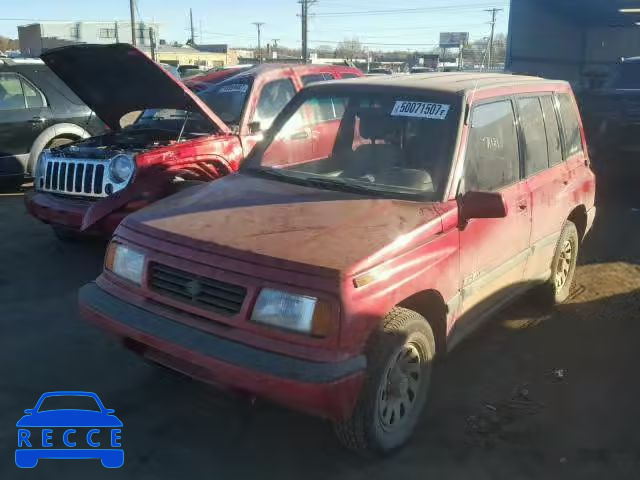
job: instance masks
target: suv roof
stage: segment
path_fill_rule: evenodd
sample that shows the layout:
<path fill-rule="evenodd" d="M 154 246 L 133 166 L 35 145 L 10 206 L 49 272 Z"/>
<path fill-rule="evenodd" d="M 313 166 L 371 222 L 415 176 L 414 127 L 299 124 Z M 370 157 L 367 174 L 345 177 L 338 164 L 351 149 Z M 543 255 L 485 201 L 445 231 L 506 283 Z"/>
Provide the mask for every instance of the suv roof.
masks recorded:
<path fill-rule="evenodd" d="M 317 84 L 312 88 L 335 88 L 336 85 L 356 83 L 360 86 L 366 85 L 371 86 L 386 86 L 398 88 L 421 89 L 451 93 L 459 93 L 491 87 L 506 87 L 530 85 L 536 83 L 550 85 L 565 85 L 564 81 L 549 80 L 538 77 L 503 74 L 481 73 L 452 72 L 450 73 L 433 73 L 406 75 L 367 77 L 357 79 L 341 80 L 327 84 Z"/>

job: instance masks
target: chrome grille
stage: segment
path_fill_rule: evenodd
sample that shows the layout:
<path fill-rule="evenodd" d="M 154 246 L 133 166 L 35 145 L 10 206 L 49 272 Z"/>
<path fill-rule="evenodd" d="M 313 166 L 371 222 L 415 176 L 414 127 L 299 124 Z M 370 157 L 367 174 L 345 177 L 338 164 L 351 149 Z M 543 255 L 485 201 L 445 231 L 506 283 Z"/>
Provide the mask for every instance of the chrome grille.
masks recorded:
<path fill-rule="evenodd" d="M 151 263 L 149 273 L 149 281 L 151 290 L 170 298 L 227 316 L 235 315 L 240 312 L 242 305 L 247 293 L 246 288 L 236 285 L 209 278 L 198 276 L 194 274 L 156 263 Z"/>
<path fill-rule="evenodd" d="M 42 191 L 72 195 L 94 197 L 104 197 L 108 196 L 106 185 L 108 183 L 105 173 L 108 162 L 96 160 L 61 158 L 47 156 L 39 160 L 46 163 L 40 168 L 44 175 L 37 177 L 35 187 Z"/>

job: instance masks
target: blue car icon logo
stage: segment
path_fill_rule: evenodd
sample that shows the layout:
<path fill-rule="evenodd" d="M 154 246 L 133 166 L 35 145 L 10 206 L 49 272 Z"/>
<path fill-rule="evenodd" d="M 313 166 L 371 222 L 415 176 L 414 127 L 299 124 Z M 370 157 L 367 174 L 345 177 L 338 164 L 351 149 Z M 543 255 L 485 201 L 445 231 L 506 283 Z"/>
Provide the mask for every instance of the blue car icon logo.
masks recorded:
<path fill-rule="evenodd" d="M 120 468 L 124 462 L 124 452 L 121 446 L 121 434 L 122 422 L 113 414 L 114 410 L 106 409 L 97 395 L 91 392 L 71 391 L 47 392 L 41 396 L 34 408 L 25 410 L 25 415 L 17 422 L 18 432 L 18 447 L 15 452 L 15 464 L 21 468 L 34 468 L 40 459 L 100 459 L 103 466 L 107 468 Z"/>

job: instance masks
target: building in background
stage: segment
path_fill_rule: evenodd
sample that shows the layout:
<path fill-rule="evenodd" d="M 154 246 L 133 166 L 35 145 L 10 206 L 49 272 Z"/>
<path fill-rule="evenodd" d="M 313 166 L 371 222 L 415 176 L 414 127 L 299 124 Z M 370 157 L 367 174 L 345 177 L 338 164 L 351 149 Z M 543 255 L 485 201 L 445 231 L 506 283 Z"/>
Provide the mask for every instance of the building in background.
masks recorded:
<path fill-rule="evenodd" d="M 46 50 L 62 46 L 83 43 L 101 44 L 118 43 L 131 43 L 131 22 L 42 22 L 18 27 L 20 50 L 23 56 L 37 57 Z M 136 25 L 136 40 L 139 47 L 149 47 L 151 43 L 150 36 L 150 29 L 153 29 L 154 38 L 159 38 L 159 29 L 158 24 L 139 21 Z"/>
<path fill-rule="evenodd" d="M 155 60 L 159 62 L 175 66 L 184 65 L 194 65 L 206 68 L 212 68 L 237 65 L 239 63 L 237 50 L 229 48 L 225 45 L 217 51 L 212 51 L 202 50 L 200 45 L 179 47 L 161 44 L 156 46 L 155 53 Z M 137 46 L 146 54 L 151 58 L 151 50 L 150 46 L 141 46 Z"/>

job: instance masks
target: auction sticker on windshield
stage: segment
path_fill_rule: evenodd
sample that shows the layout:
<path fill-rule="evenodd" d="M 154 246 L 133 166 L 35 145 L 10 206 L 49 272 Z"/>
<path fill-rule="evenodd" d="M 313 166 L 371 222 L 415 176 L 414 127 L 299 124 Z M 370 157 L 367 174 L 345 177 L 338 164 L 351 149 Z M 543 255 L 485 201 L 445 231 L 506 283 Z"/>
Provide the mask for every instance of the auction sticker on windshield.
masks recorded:
<path fill-rule="evenodd" d="M 450 105 L 426 102 L 404 101 L 396 101 L 396 102 L 390 116 L 399 116 L 424 118 L 440 120 L 444 120 L 446 117 L 450 108 Z"/>
<path fill-rule="evenodd" d="M 231 85 L 226 85 L 221 87 L 219 91 L 221 93 L 232 93 L 237 92 L 244 93 L 248 90 L 248 85 L 246 84 L 229 84 Z"/>

